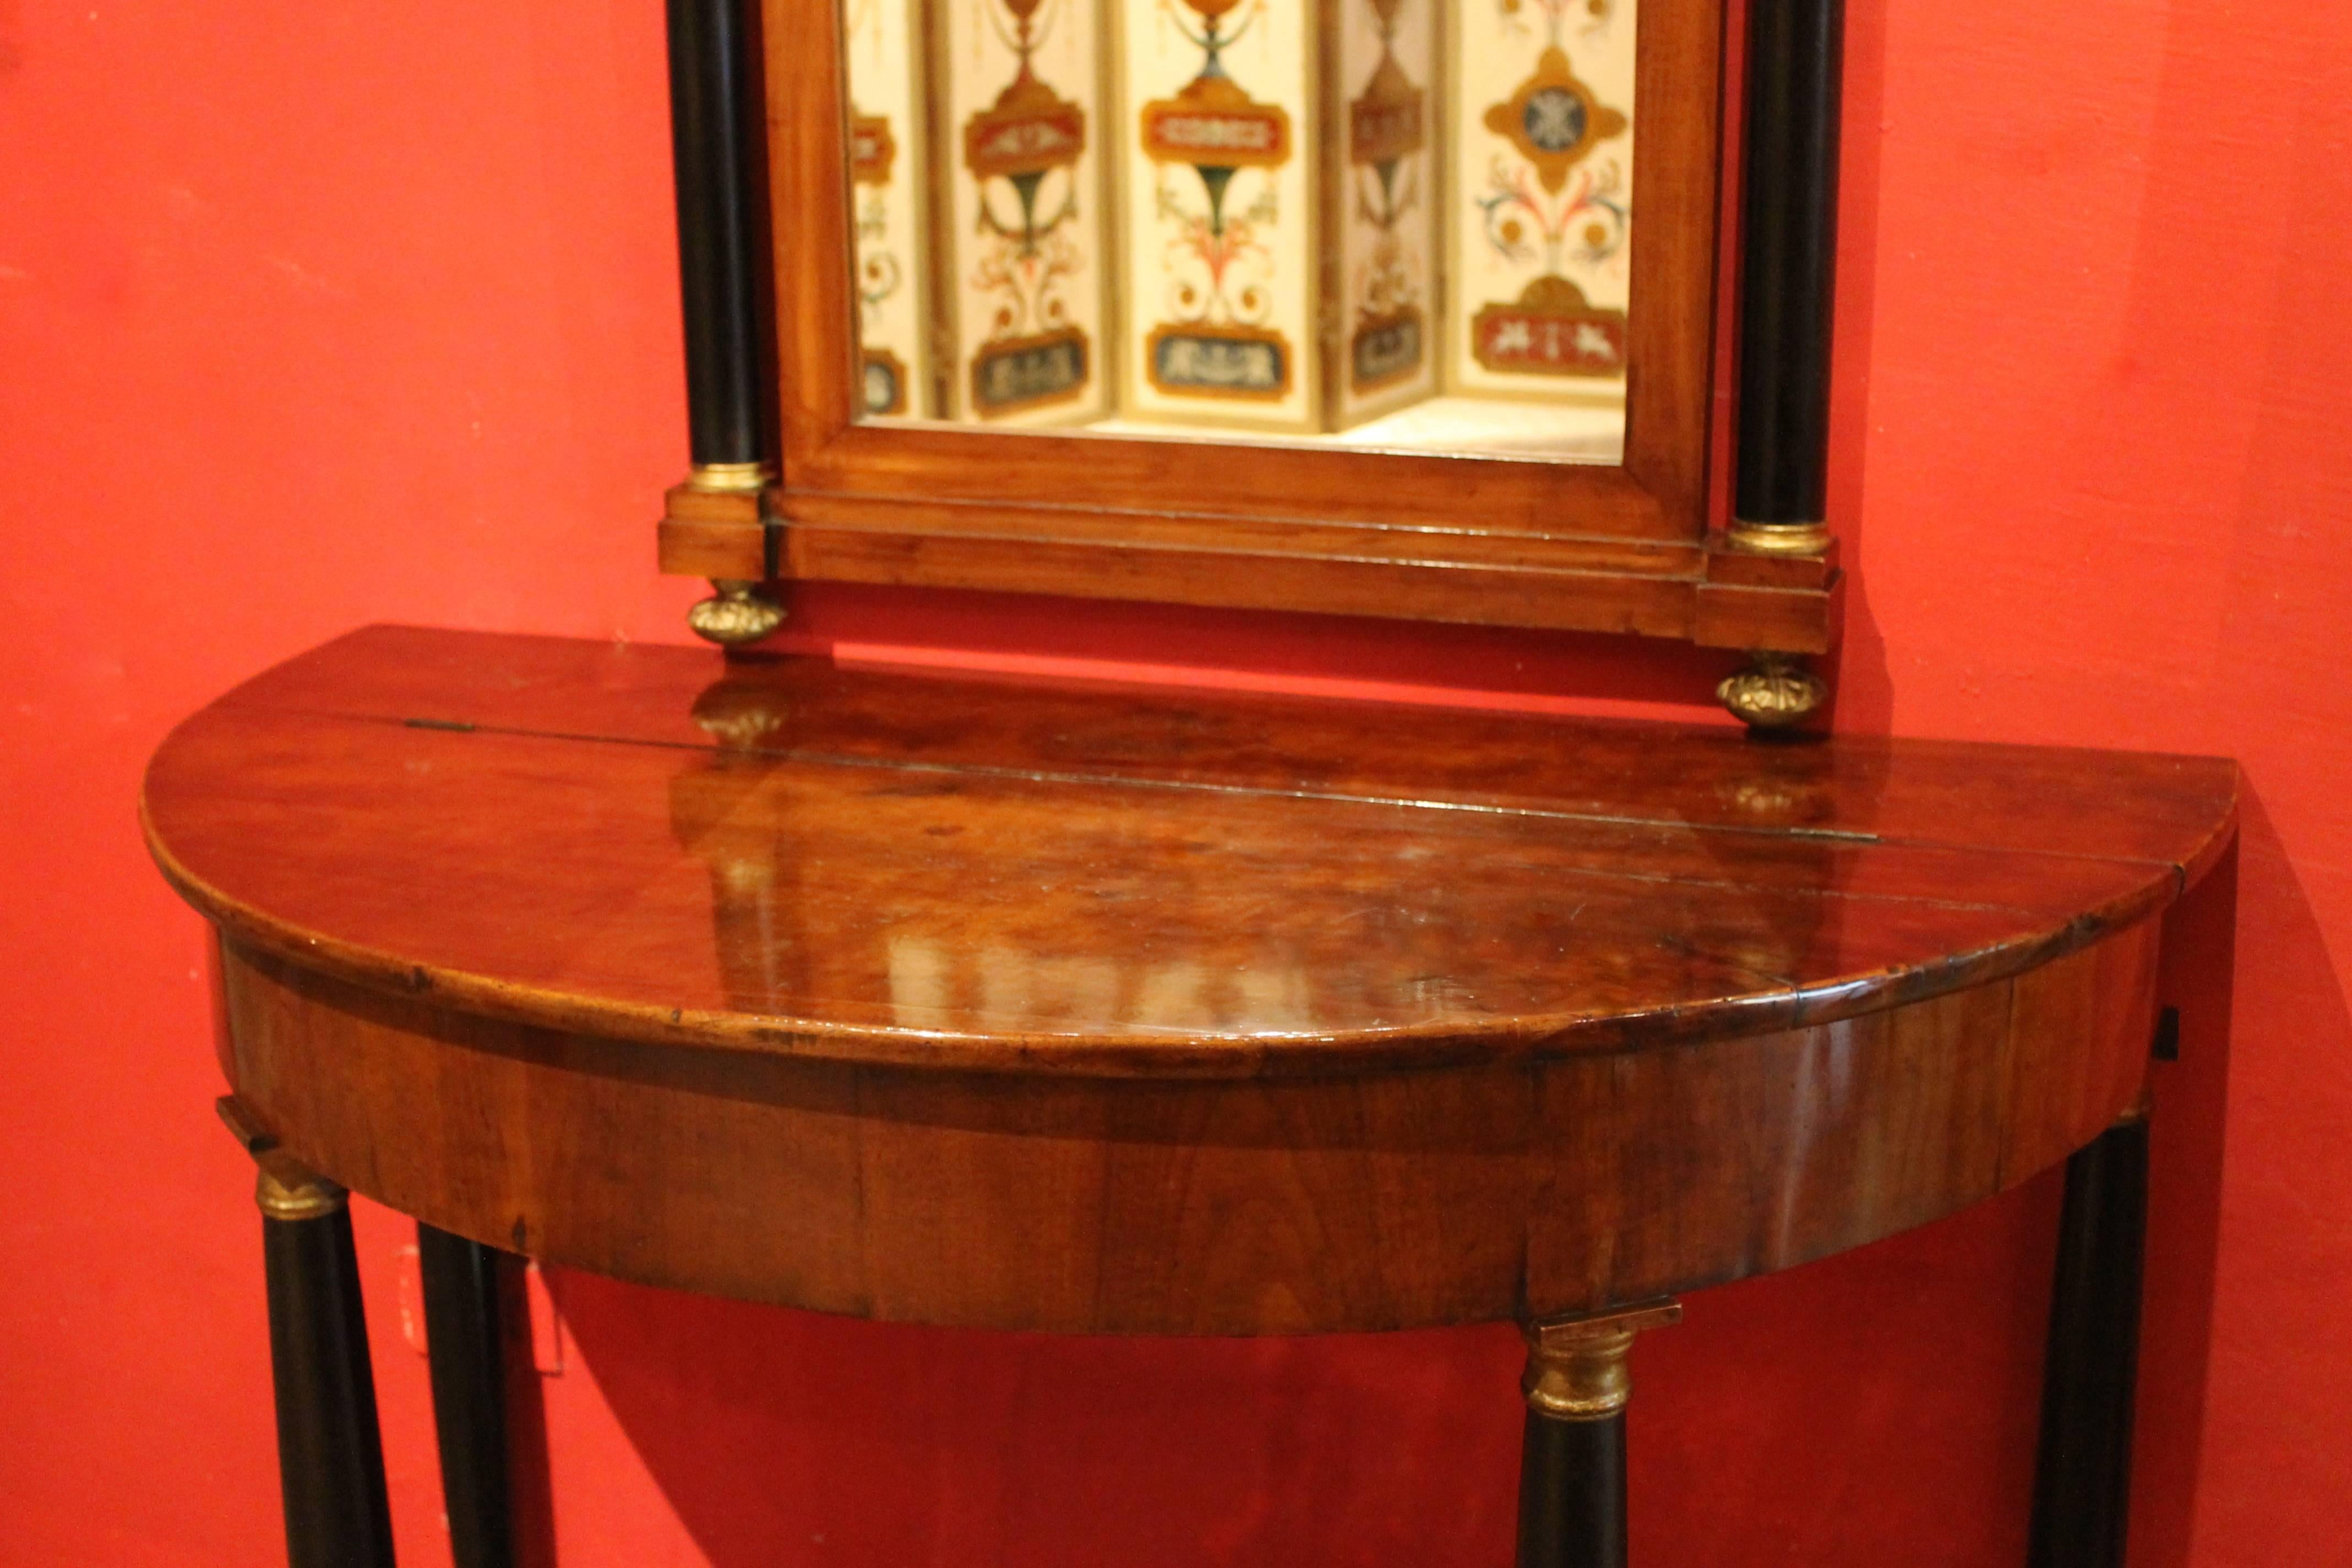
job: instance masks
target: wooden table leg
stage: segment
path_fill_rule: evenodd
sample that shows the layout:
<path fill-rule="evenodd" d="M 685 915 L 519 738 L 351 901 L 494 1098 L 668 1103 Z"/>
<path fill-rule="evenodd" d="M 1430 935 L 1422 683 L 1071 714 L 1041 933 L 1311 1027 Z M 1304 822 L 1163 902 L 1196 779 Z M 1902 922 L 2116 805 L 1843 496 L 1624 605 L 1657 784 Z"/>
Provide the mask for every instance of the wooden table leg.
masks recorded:
<path fill-rule="evenodd" d="M 1678 1321 L 1682 1309 L 1670 1301 L 1609 1314 L 1535 1323 L 1528 1329 L 1529 1353 L 1522 1386 L 1528 1408 L 1524 1428 L 1517 1568 L 1623 1568 L 1627 1562 L 1625 1412 L 1630 1392 L 1628 1361 L 1638 1331 Z"/>
<path fill-rule="evenodd" d="M 392 1568 L 394 1554 L 378 1419 L 350 1219 L 343 1190 L 272 1149 L 257 1153 L 284 1516 L 290 1568 Z"/>
<path fill-rule="evenodd" d="M 456 1568 L 510 1568 L 514 1560 L 510 1515 L 500 1282 L 500 1252 L 420 1223 L 417 1233 L 431 1380 L 445 1503 Z"/>
<path fill-rule="evenodd" d="M 2120 1568 L 2124 1563 L 2147 1200 L 2149 1131 L 2144 1110 L 2119 1122 L 2069 1161 L 2048 1341 L 2041 1436 L 2028 1563 L 2031 1568 Z"/>

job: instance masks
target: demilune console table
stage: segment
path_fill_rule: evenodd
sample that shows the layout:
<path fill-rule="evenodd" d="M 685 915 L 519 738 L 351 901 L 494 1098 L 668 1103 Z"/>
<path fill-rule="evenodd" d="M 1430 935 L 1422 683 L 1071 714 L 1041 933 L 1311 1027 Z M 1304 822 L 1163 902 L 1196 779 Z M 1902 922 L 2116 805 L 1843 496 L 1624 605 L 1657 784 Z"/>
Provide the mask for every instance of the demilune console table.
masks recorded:
<path fill-rule="evenodd" d="M 1948 1215 L 2071 1156 L 2032 1553 L 2045 1565 L 2119 1562 L 2147 1154 L 2144 1110 L 2164 912 L 2231 840 L 2237 774 L 2228 761 L 1841 737 L 1775 744 L 1713 730 L 853 670 L 824 661 L 377 626 L 266 673 L 183 723 L 152 760 L 142 805 L 154 858 L 221 938 L 227 1120 L 257 1159 L 289 1537 L 296 1568 L 389 1563 L 390 1536 L 344 1189 L 415 1215 L 422 1228 L 436 1408 L 459 1563 L 509 1561 L 494 1283 L 500 1251 L 673 1288 L 885 1320 L 1063 1331 L 1242 1336 L 1519 1321 L 1528 1332 L 1521 1568 L 1622 1564 L 1627 1351 L 1685 1291 L 1802 1263 Z"/>

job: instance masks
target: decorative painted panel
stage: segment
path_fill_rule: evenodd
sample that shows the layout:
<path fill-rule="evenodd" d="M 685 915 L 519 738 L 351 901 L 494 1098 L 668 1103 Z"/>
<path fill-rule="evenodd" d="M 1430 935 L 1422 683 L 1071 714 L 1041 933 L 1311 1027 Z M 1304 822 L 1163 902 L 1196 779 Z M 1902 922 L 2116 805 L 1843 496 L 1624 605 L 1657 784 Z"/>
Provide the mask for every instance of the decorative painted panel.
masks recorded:
<path fill-rule="evenodd" d="M 1144 433 L 1175 425 L 1298 436 L 1346 433 L 1350 443 L 1612 461 L 1622 447 L 1627 340 L 1635 0 L 846 0 L 866 411 L 1003 425 L 1079 425 Z"/>
<path fill-rule="evenodd" d="M 928 291 L 923 240 L 926 226 L 921 89 L 915 47 L 919 0 L 847 0 L 845 18 L 852 102 L 851 173 L 864 412 L 869 415 L 918 415 L 930 412 Z"/>
<path fill-rule="evenodd" d="M 955 368 L 942 386 L 948 416 L 1003 424 L 1062 424 L 1098 418 L 1109 409 L 1104 370 L 1108 208 L 1102 177 L 1102 16 L 1094 0 L 930 0 L 939 133 L 930 163 L 935 205 L 947 234 L 934 255 L 936 289 L 946 307 L 940 338 L 954 346 Z"/>
<path fill-rule="evenodd" d="M 1435 388 L 1433 298 L 1437 262 L 1433 94 L 1440 0 L 1122 0 L 1124 114 L 1134 137 L 1125 163 L 1130 416 L 1333 430 L 1429 395 Z"/>
<path fill-rule="evenodd" d="M 1309 0 L 1119 0 L 1125 235 L 1122 271 L 1129 365 L 1125 413 L 1140 420 L 1196 419 L 1302 429 L 1314 428 L 1320 401 L 1318 377 L 1300 361 L 1315 349 L 1316 289 L 1308 149 L 1319 144 Z"/>
<path fill-rule="evenodd" d="M 1336 277 L 1339 341 L 1327 347 L 1328 427 L 1342 427 L 1430 395 L 1436 384 L 1439 202 L 1435 82 L 1443 0 L 1325 0 L 1325 50 L 1336 58 L 1335 86 L 1344 101 L 1333 118 L 1344 131 L 1323 139 L 1328 159 L 1323 226 L 1327 280 Z"/>
<path fill-rule="evenodd" d="M 1450 98 L 1454 139 L 1450 214 L 1453 295 L 1448 386 L 1461 392 L 1615 400 L 1623 395 L 1630 269 L 1636 0 L 1458 0 Z"/>

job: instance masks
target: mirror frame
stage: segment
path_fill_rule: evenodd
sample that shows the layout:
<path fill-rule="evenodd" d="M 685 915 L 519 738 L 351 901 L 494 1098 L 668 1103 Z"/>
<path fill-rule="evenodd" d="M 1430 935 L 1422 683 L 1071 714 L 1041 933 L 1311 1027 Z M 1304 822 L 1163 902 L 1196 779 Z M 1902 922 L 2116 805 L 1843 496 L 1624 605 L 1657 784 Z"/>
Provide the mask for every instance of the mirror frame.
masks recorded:
<path fill-rule="evenodd" d="M 782 468 L 754 499 L 744 485 L 692 481 L 673 490 L 662 536 L 663 569 L 745 584 L 814 579 L 1637 634 L 1793 654 L 1826 652 L 1833 641 L 1838 574 L 1833 544 L 1798 553 L 1749 548 L 1708 529 L 1722 164 L 1726 0 L 1645 0 L 1636 26 L 1635 183 L 1643 209 L 1633 247 L 1625 461 L 1617 467 L 1540 459 L 858 420 L 845 67 L 838 0 L 761 0 L 739 89 L 754 100 L 764 70 L 765 134 L 765 210 L 773 283 L 773 444 Z M 679 110 L 681 237 L 689 229 L 688 117 Z M 730 0 L 673 0 L 673 73 L 679 69 L 678 13 Z M 690 245 L 688 308 L 691 367 L 695 308 Z"/>

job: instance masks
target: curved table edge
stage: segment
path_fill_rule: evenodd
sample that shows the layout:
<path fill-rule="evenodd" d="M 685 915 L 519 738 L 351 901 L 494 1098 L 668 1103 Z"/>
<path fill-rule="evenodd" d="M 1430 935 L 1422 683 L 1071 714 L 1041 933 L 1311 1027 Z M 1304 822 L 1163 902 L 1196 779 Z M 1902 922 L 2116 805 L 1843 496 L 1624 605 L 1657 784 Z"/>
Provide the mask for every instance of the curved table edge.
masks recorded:
<path fill-rule="evenodd" d="M 1927 963 L 1672 1006 L 1476 1026 L 1409 1026 L 1389 1030 L 1287 1037 L 979 1035 L 797 1021 L 724 1011 L 668 1008 L 541 987 L 425 963 L 304 929 L 237 900 L 182 865 L 152 823 L 143 777 L 138 817 L 155 866 L 176 892 L 227 938 L 381 994 L 425 997 L 501 1021 L 655 1046 L 696 1047 L 914 1070 L 1172 1079 L 1249 1079 L 1445 1068 L 1700 1043 L 1838 1022 L 2024 973 L 2167 909 L 2217 864 L 2236 835 L 2240 773 L 2233 768 L 2231 799 L 2209 833 L 2177 861 L 2147 860 L 2148 878 L 2129 891 L 2061 921 L 2026 928 L 2015 937 Z"/>

